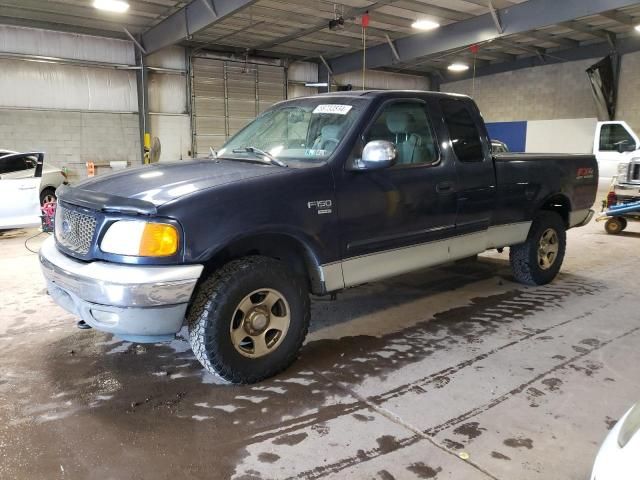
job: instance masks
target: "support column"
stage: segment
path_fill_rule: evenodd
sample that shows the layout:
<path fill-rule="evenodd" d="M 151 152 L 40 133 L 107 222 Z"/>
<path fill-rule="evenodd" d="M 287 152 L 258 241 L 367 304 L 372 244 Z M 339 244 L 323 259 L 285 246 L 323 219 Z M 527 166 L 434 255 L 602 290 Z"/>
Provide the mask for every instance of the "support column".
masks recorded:
<path fill-rule="evenodd" d="M 150 147 L 150 127 L 149 118 L 148 95 L 148 70 L 145 61 L 144 54 L 138 49 L 136 49 L 136 64 L 138 68 L 136 72 L 137 80 L 138 111 L 139 117 L 140 142 L 141 150 L 141 164 L 148 163 L 148 155 Z"/>

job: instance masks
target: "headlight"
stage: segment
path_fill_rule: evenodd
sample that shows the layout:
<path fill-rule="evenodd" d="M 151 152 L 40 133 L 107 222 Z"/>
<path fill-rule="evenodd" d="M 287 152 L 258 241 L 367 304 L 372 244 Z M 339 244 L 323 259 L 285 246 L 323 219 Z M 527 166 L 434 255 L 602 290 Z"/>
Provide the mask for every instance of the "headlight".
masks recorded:
<path fill-rule="evenodd" d="M 626 163 L 619 163 L 618 166 L 618 174 L 621 175 L 626 175 L 628 170 L 629 164 L 625 162 Z"/>
<path fill-rule="evenodd" d="M 620 430 L 618 437 L 618 445 L 622 448 L 627 444 L 640 428 L 640 402 L 633 407 L 626 416 L 623 424 Z"/>
<path fill-rule="evenodd" d="M 178 230 L 172 225 L 164 223 L 156 223 L 140 221 L 126 221 L 114 222 L 108 229 L 101 242 L 100 247 L 103 252 L 125 255 L 151 257 L 171 256 L 178 251 L 179 239 Z"/>

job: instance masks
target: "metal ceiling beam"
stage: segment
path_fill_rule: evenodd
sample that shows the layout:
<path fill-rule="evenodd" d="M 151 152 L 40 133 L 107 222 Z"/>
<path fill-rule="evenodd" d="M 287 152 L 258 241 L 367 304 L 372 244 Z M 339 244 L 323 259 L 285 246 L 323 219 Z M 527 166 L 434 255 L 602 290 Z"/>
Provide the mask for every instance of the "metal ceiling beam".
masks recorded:
<path fill-rule="evenodd" d="M 190 40 L 193 34 L 253 4 L 257 0 L 192 0 L 189 4 L 169 16 L 153 27 L 145 31 L 141 36 L 144 49 L 149 53 L 156 51 L 184 40 Z"/>
<path fill-rule="evenodd" d="M 559 36 L 538 31 L 531 31 L 523 34 L 523 36 L 528 37 L 534 38 L 540 40 L 544 42 L 553 43 L 562 47 L 570 48 L 574 48 L 579 46 L 580 42 L 570 39 Z"/>
<path fill-rule="evenodd" d="M 608 42 L 599 42 L 599 43 L 568 49 L 556 51 L 550 56 L 546 56 L 543 63 L 537 56 L 532 56 L 524 58 L 520 58 L 512 62 L 495 63 L 488 66 L 476 69 L 475 77 L 490 75 L 544 65 L 548 65 L 573 61 L 591 59 L 605 56 L 612 52 Z M 625 54 L 640 51 L 640 38 L 636 37 L 617 39 L 617 50 L 619 54 Z M 456 74 L 446 73 L 446 78 L 442 83 L 468 79 L 472 77 L 472 72 L 466 72 L 461 74 Z M 442 89 L 446 92 L 446 86 Z"/>
<path fill-rule="evenodd" d="M 627 14 L 622 12 L 611 11 L 607 12 L 600 13 L 600 17 L 601 16 L 625 25 L 634 26 L 638 25 L 639 21 L 634 19 L 633 17 Z"/>
<path fill-rule="evenodd" d="M 638 0 L 564 0 L 560 3 L 556 0 L 531 0 L 498 10 L 505 35 L 521 34 L 529 31 L 564 22 L 570 22 L 577 18 L 588 16 L 615 9 L 636 5 Z M 436 30 L 406 37 L 395 40 L 395 46 L 403 62 L 410 62 L 414 59 L 446 51 L 462 48 L 472 44 L 485 42 L 499 37 L 491 13 L 486 14 L 444 26 Z M 366 49 L 367 68 L 374 68 L 391 65 L 396 61 L 387 43 Z M 329 62 L 335 72 L 340 73 L 362 69 L 362 52 L 353 52 L 333 59 Z"/>
<path fill-rule="evenodd" d="M 608 39 L 610 34 L 613 33 L 603 29 L 595 28 L 576 21 L 561 22 L 560 25 L 570 29 L 578 32 L 588 34 L 600 38 L 604 39 Z"/>
<path fill-rule="evenodd" d="M 275 40 L 258 45 L 255 49 L 268 50 L 276 46 L 325 29 L 328 28 L 329 19 L 326 19 L 322 22 L 306 28 L 298 30 L 289 35 L 279 38 Z M 343 17 L 346 22 L 351 21 L 367 12 L 372 12 L 376 9 L 393 3 L 398 0 L 380 0 L 367 7 L 353 8 L 346 8 Z"/>

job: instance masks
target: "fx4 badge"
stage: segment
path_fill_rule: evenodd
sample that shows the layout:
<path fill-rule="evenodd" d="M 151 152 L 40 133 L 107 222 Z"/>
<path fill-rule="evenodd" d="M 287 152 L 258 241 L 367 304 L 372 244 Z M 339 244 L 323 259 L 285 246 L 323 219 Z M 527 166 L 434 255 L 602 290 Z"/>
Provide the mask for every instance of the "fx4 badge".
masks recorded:
<path fill-rule="evenodd" d="M 594 177 L 594 168 L 582 167 L 577 169 L 576 175 L 576 179 L 580 180 L 581 179 L 589 179 Z"/>
<path fill-rule="evenodd" d="M 332 213 L 332 200 L 317 200 L 315 201 L 309 201 L 307 204 L 309 209 L 316 209 L 318 215 L 324 214 L 328 214 Z"/>

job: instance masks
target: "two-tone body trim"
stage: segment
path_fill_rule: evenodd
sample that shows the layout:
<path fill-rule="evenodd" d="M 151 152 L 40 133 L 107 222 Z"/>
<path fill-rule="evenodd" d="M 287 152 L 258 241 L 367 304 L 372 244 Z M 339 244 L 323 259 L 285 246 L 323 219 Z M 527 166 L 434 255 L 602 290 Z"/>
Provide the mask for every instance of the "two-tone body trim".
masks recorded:
<path fill-rule="evenodd" d="M 499 248 L 521 243 L 526 240 L 532 221 L 493 226 L 483 231 L 455 236 L 441 240 L 435 241 L 353 257 L 321 266 L 321 276 L 328 292 L 409 272 L 421 268 L 425 268 L 471 256 L 492 248 Z"/>

